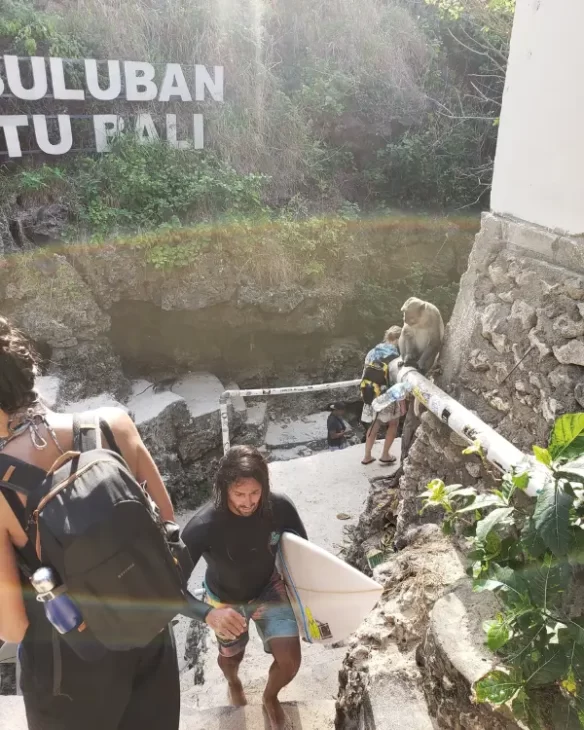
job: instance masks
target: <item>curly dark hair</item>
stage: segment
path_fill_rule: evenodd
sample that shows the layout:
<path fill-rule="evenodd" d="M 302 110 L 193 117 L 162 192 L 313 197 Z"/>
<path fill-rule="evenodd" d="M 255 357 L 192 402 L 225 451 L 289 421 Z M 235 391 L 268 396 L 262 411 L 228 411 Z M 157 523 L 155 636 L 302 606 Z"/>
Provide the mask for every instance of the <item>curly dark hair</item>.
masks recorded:
<path fill-rule="evenodd" d="M 0 408 L 7 413 L 12 413 L 33 404 L 37 398 L 34 386 L 40 358 L 31 344 L 21 332 L 11 325 L 7 319 L 0 316 Z"/>
<path fill-rule="evenodd" d="M 231 447 L 221 460 L 214 485 L 214 501 L 217 508 L 223 510 L 228 510 L 228 490 L 231 485 L 242 479 L 253 478 L 261 485 L 262 495 L 259 510 L 263 516 L 270 516 L 270 484 L 268 466 L 266 461 L 259 450 L 253 446 L 243 445 Z"/>

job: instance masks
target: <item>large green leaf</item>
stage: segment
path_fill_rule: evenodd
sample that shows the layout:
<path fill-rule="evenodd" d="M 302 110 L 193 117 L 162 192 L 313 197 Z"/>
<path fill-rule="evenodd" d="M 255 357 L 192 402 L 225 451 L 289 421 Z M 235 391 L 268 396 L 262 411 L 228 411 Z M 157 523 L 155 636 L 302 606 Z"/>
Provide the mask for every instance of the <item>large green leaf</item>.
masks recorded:
<path fill-rule="evenodd" d="M 546 545 L 538 532 L 532 519 L 529 519 L 526 523 L 522 532 L 522 543 L 529 556 L 537 559 L 541 558 L 546 552 Z"/>
<path fill-rule="evenodd" d="M 560 479 L 561 478 L 565 479 L 571 482 L 575 482 L 584 483 L 584 456 L 578 459 L 564 463 L 556 472 L 556 478 Z"/>
<path fill-rule="evenodd" d="M 499 508 L 494 510 L 483 519 L 477 523 L 476 530 L 476 539 L 483 542 L 494 528 L 501 523 L 505 523 L 514 511 L 514 508 L 510 507 L 503 508 Z"/>
<path fill-rule="evenodd" d="M 494 494 L 481 494 L 473 502 L 466 506 L 457 510 L 456 509 L 457 514 L 462 514 L 470 511 L 483 509 L 491 506 L 506 507 L 506 502 L 500 497 Z"/>
<path fill-rule="evenodd" d="M 496 652 L 506 644 L 512 636 L 508 626 L 499 618 L 494 620 L 485 622 L 483 628 L 487 635 L 487 644 L 491 651 Z"/>
<path fill-rule="evenodd" d="M 485 590 L 495 591 L 500 589 L 508 593 L 511 603 L 523 602 L 528 593 L 528 587 L 519 573 L 510 568 L 493 564 L 487 577 L 474 582 L 473 589 L 476 592 L 481 592 Z"/>
<path fill-rule="evenodd" d="M 552 726 L 553 730 L 582 730 L 582 726 L 579 719 L 577 710 L 572 701 L 567 698 L 560 695 L 556 697 L 552 710 L 551 715 Z"/>
<path fill-rule="evenodd" d="M 571 531 L 569 519 L 570 508 L 573 502 L 573 497 L 566 493 L 553 479 L 549 479 L 538 494 L 536 505 L 533 516 L 533 524 L 539 535 L 549 550 L 558 557 L 566 556 L 571 545 Z"/>
<path fill-rule="evenodd" d="M 509 674 L 500 670 L 495 670 L 490 672 L 475 683 L 474 687 L 476 698 L 478 702 L 489 702 L 496 705 L 500 705 L 509 701 L 520 690 L 522 685 Z"/>
<path fill-rule="evenodd" d="M 556 421 L 551 435 L 549 441 L 548 449 L 554 462 L 559 459 L 565 460 L 575 459 L 584 454 L 584 413 L 573 413 L 560 416 Z"/>
<path fill-rule="evenodd" d="M 529 564 L 522 573 L 522 578 L 527 586 L 532 602 L 545 610 L 549 610 L 561 604 L 571 580 L 571 567 L 566 561 L 556 562 L 549 553 L 539 564 Z"/>
<path fill-rule="evenodd" d="M 541 653 L 537 661 L 530 664 L 526 663 L 525 669 L 526 673 L 529 672 L 527 679 L 528 686 L 533 687 L 537 687 L 557 682 L 568 674 L 571 664 L 570 660 L 571 655 L 568 647 L 560 645 L 554 645 L 545 648 Z"/>

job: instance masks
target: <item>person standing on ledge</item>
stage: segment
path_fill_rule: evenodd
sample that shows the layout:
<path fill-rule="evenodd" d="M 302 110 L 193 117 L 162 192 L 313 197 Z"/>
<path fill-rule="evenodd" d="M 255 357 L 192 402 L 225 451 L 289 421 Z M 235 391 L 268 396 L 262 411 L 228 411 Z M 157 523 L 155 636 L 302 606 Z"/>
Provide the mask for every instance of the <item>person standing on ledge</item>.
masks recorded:
<path fill-rule="evenodd" d="M 253 619 L 265 649 L 273 658 L 263 698 L 263 705 L 272 730 L 284 730 L 286 722 L 278 697 L 279 693 L 296 675 L 302 662 L 298 626 L 282 580 L 275 565 L 279 541 L 283 532 L 290 531 L 307 540 L 306 531 L 292 501 L 284 495 L 271 493 L 267 463 L 259 451 L 252 446 L 233 446 L 223 458 L 216 477 L 213 499 L 199 509 L 183 530 L 182 536 L 195 566 L 202 556 L 208 562 L 205 583 L 205 601 L 192 600 L 190 615 L 206 623 L 215 631 L 219 646 L 218 663 L 227 681 L 231 704 L 239 706 L 247 704 L 238 672 L 249 639 L 248 622 Z"/>
<path fill-rule="evenodd" d="M 361 464 L 368 465 L 375 461 L 371 453 L 381 425 L 386 425 L 387 429 L 379 462 L 383 465 L 390 465 L 396 463 L 396 458 L 389 453 L 397 434 L 400 416 L 405 414 L 405 402 L 394 402 L 390 404 L 379 413 L 375 413 L 372 404 L 373 399 L 386 391 L 389 386 L 388 366 L 391 361 L 399 356 L 398 345 L 402 327 L 398 326 L 392 326 L 385 332 L 384 341 L 375 346 L 366 356 L 365 361 L 362 384 L 362 394 L 367 398 L 364 402 L 361 420 L 365 424 L 369 424 L 366 436 L 365 453 Z M 379 374 L 379 378 L 375 379 L 376 370 Z M 369 391 L 369 397 L 365 396 Z"/>

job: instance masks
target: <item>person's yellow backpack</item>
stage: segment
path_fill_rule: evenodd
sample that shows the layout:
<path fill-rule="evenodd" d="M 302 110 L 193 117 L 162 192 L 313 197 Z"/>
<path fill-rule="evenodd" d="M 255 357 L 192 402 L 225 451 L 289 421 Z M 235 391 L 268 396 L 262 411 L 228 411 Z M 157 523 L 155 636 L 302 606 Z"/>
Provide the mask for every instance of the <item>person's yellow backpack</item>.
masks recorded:
<path fill-rule="evenodd" d="M 364 371 L 360 386 L 361 398 L 366 405 L 371 405 L 376 398 L 386 391 L 389 386 L 389 363 L 400 355 L 396 354 L 392 354 L 385 358 L 374 360 L 370 362 L 366 362 Z"/>

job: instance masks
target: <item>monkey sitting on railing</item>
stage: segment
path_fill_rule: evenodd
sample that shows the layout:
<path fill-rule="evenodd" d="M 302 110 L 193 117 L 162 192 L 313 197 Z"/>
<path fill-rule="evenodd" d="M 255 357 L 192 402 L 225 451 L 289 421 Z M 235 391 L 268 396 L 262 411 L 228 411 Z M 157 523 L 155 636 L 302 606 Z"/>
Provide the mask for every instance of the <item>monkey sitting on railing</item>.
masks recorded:
<path fill-rule="evenodd" d="M 404 365 L 414 367 L 422 374 L 426 375 L 437 362 L 444 336 L 444 325 L 442 317 L 437 307 L 430 303 L 411 296 L 401 308 L 404 322 L 399 342 L 400 355 Z M 402 465 L 413 441 L 414 434 L 417 429 L 421 412 L 421 407 L 415 399 L 409 406 L 402 430 L 401 455 Z"/>

